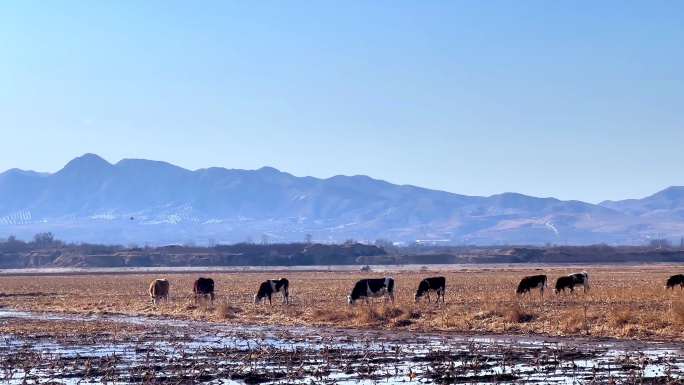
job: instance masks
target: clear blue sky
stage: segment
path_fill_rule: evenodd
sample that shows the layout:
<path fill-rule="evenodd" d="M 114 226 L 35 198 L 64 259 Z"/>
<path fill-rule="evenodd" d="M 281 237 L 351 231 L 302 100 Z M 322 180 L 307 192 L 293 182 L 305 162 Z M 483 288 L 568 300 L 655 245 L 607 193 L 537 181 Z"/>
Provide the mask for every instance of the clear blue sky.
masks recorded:
<path fill-rule="evenodd" d="M 165 160 L 191 169 L 212 166 L 252 169 L 267 165 L 301 176 L 329 177 L 338 174 L 365 174 L 397 183 L 417 185 L 465 194 L 486 195 L 509 191 L 591 201 L 645 196 L 669 185 L 684 185 L 684 1 L 627 1 L 470 1 L 172 2 L 166 1 L 50 2 L 8 1 L 0 3 L 0 167 L 56 171 L 72 158 L 91 151 L 113 162 L 129 157 Z"/>

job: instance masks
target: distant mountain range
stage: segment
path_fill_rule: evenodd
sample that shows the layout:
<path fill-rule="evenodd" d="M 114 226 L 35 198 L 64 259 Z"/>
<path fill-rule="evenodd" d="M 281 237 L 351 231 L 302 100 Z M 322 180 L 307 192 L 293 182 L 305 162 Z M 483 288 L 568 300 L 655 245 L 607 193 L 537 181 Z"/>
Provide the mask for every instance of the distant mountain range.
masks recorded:
<path fill-rule="evenodd" d="M 71 161 L 61 170 L 52 174 L 12 169 L 0 174 L 0 239 L 11 234 L 27 239 L 37 232 L 51 231 L 60 239 L 83 242 L 171 244 L 194 242 L 198 244 L 236 242 L 250 239 L 255 242 L 303 241 L 308 233 L 314 240 L 339 242 L 349 238 L 361 240 L 385 239 L 408 242 L 420 240 L 460 244 L 540 244 L 547 243 L 580 244 L 603 243 L 642 244 L 653 238 L 667 237 L 677 239 L 684 234 L 684 187 L 671 187 L 646 198 L 603 202 L 597 205 L 583 202 L 533 197 L 515 193 L 505 193 L 486 197 L 461 195 L 406 185 L 397 185 L 365 176 L 337 176 L 326 179 L 299 177 L 268 167 L 255 170 L 209 168 L 192 171 L 163 162 L 127 158 L 113 165 L 95 154 L 87 154 Z"/>

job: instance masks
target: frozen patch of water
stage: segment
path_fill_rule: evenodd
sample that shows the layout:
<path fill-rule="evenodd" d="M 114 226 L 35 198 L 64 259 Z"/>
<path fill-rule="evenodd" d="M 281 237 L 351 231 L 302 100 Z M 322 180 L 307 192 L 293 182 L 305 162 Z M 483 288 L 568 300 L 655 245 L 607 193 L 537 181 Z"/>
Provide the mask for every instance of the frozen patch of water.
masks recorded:
<path fill-rule="evenodd" d="M 479 384 L 514 383 L 576 384 L 589 382 L 604 383 L 614 379 L 624 383 L 643 381 L 654 383 L 681 382 L 684 369 L 681 345 L 674 344 L 503 336 L 462 336 L 458 335 L 300 327 L 296 328 L 222 325 L 193 321 L 113 315 L 91 316 L 20 312 L 0 309 L 0 319 L 34 319 L 56 322 L 82 322 L 105 321 L 148 326 L 151 332 L 161 325 L 174 330 L 166 336 L 151 335 L 132 342 L 110 341 L 96 346 L 85 344 L 77 339 L 5 335 L 0 354 L 0 379 L 10 384 L 21 384 L 27 377 L 40 380 L 55 379 L 63 383 L 78 383 L 77 379 L 98 382 L 128 383 L 153 378 L 158 383 L 199 383 L 219 384 L 242 383 L 308 383 L 313 382 L 344 383 L 475 383 Z"/>

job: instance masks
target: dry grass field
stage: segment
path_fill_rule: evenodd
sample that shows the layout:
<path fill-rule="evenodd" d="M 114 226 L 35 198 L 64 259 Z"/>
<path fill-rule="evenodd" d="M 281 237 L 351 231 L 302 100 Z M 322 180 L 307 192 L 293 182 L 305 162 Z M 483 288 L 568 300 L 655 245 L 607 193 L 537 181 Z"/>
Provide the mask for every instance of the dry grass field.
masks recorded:
<path fill-rule="evenodd" d="M 251 325 L 307 325 L 364 328 L 397 328 L 426 331 L 449 331 L 478 334 L 495 333 L 559 335 L 580 335 L 642 339 L 684 340 L 684 290 L 665 291 L 664 284 L 669 275 L 683 269 L 675 266 L 611 266 L 588 268 L 592 290 L 584 294 L 581 289 L 572 294 L 553 295 L 552 288 L 557 277 L 578 270 L 564 267 L 486 269 L 482 268 L 446 272 L 428 271 L 379 273 L 375 272 L 278 272 L 201 274 L 215 279 L 217 298 L 213 305 L 193 303 L 192 283 L 199 274 L 132 274 L 40 276 L 0 276 L 0 306 L 22 310 L 101 314 L 145 315 Z M 393 305 L 376 298 L 370 307 L 361 302 L 352 307 L 346 304 L 346 296 L 357 279 L 392 275 L 396 281 L 396 301 Z M 261 281 L 284 276 L 290 280 L 291 305 L 280 305 L 280 293 L 274 296 L 274 305 L 252 303 L 252 297 Z M 443 274 L 447 279 L 446 304 L 414 303 L 414 293 L 421 278 Z M 549 289 L 541 302 L 538 290 L 520 299 L 513 293 L 521 276 L 545 273 L 549 276 Z M 171 286 L 170 301 L 153 306 L 146 292 L 151 279 L 162 277 L 169 279 Z"/>

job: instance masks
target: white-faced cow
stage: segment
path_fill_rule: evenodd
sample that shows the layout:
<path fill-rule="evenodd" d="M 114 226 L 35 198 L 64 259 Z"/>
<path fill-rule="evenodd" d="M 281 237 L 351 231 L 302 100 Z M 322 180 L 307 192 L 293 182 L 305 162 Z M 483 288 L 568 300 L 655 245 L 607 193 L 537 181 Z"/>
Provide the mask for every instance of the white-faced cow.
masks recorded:
<path fill-rule="evenodd" d="M 442 276 L 438 277 L 431 277 L 423 279 L 419 284 L 415 297 L 417 303 L 421 297 L 426 296 L 430 304 L 430 291 L 435 292 L 437 296 L 437 302 L 439 302 L 440 295 L 444 303 L 444 297 L 445 291 L 446 281 L 445 277 Z"/>
<path fill-rule="evenodd" d="M 589 278 L 587 272 L 582 272 L 580 273 L 576 273 L 561 277 L 557 279 L 554 291 L 557 295 L 561 291 L 565 292 L 565 289 L 569 289 L 573 293 L 576 286 L 582 286 L 585 293 L 589 288 Z"/>
<path fill-rule="evenodd" d="M 214 299 L 214 283 L 213 279 L 200 277 L 195 281 L 193 286 L 193 290 L 195 297 L 195 302 L 197 302 L 200 298 L 204 298 L 209 297 L 212 303 Z"/>
<path fill-rule="evenodd" d="M 163 299 L 168 301 L 169 288 L 170 286 L 168 280 L 164 279 L 156 279 L 151 282 L 149 289 L 149 294 L 151 298 L 154 305 L 156 305 L 159 300 Z"/>
<path fill-rule="evenodd" d="M 273 279 L 265 281 L 261 283 L 259 288 L 257 294 L 254 295 L 254 303 L 256 304 L 260 302 L 263 298 L 268 298 L 270 304 L 272 305 L 272 295 L 279 292 L 282 293 L 283 300 L 282 301 L 283 304 L 289 304 L 289 281 L 285 278 L 281 278 L 279 279 Z"/>
<path fill-rule="evenodd" d="M 672 276 L 668 278 L 665 288 L 668 289 L 674 289 L 675 286 L 679 285 L 680 289 L 684 289 L 684 275 L 682 274 L 678 274 L 676 275 L 672 275 Z"/>
<path fill-rule="evenodd" d="M 357 300 L 362 299 L 369 303 L 368 298 L 387 296 L 394 303 L 394 279 L 390 277 L 384 277 L 386 278 L 366 279 L 362 279 L 357 282 L 353 288 L 350 295 L 348 297 L 348 302 L 350 305 L 354 304 Z"/>
<path fill-rule="evenodd" d="M 516 294 L 519 295 L 531 292 L 532 289 L 539 288 L 541 297 L 543 300 L 543 295 L 544 289 L 548 287 L 547 284 L 547 275 L 534 275 L 525 277 L 521 280 L 516 290 Z"/>

